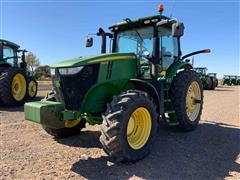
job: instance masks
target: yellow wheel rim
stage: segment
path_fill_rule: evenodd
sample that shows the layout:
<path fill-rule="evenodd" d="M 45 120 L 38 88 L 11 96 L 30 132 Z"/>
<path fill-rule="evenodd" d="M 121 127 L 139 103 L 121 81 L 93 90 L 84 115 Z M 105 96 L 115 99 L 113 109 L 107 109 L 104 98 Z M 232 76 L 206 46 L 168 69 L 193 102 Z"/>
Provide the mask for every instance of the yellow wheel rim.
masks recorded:
<path fill-rule="evenodd" d="M 140 107 L 141 108 L 137 108 L 131 115 L 128 122 L 127 131 L 127 139 L 129 144 L 133 149 L 137 150 L 143 147 L 146 143 L 150 135 L 151 131 L 152 122 L 151 120 L 151 116 L 149 112 L 146 108 Z"/>
<path fill-rule="evenodd" d="M 186 111 L 188 116 L 190 120 L 191 121 L 195 121 L 199 114 L 201 106 L 202 105 L 198 102 L 196 101 L 200 101 L 202 100 L 201 96 L 201 92 L 199 84 L 195 81 L 193 82 L 192 82 L 188 89 L 186 99 Z"/>
<path fill-rule="evenodd" d="M 26 90 L 26 80 L 24 76 L 21 74 L 19 73 L 15 75 L 12 81 L 12 95 L 15 100 L 19 101 L 23 100 L 24 96 L 25 98 Z"/>
<path fill-rule="evenodd" d="M 30 81 L 29 83 L 28 92 L 30 97 L 32 97 L 36 94 L 37 88 L 36 82 L 34 81 Z"/>
<path fill-rule="evenodd" d="M 66 120 L 64 123 L 64 127 L 69 128 L 75 127 L 78 123 L 79 125 L 80 119 L 76 119 L 78 120 Z"/>

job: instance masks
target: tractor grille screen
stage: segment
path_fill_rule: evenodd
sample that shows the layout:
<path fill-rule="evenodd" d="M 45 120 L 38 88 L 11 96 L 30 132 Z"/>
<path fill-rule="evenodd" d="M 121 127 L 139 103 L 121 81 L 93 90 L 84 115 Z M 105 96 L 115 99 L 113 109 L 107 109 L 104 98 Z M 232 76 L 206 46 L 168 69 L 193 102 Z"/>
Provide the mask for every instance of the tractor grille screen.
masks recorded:
<path fill-rule="evenodd" d="M 97 81 L 99 68 L 99 64 L 92 64 L 94 65 L 90 65 L 84 66 L 84 67 L 79 73 L 72 75 L 60 75 L 57 71 L 56 73 L 55 80 L 60 80 L 60 87 L 55 87 L 57 94 L 57 100 L 60 101 L 65 104 L 65 108 L 69 110 L 74 110 L 78 111 L 80 108 L 84 96 L 91 86 L 95 84 Z"/>

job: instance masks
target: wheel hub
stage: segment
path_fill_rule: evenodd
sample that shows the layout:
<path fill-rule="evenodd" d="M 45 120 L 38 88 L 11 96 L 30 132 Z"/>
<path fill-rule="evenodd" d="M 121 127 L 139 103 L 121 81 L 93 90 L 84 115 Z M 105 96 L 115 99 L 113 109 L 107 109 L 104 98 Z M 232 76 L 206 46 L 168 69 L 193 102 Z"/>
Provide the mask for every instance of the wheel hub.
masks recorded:
<path fill-rule="evenodd" d="M 26 93 L 26 81 L 23 75 L 21 74 L 16 74 L 13 79 L 12 82 L 12 95 L 15 100 L 20 101 L 23 99 Z"/>
<path fill-rule="evenodd" d="M 29 86 L 29 93 L 30 97 L 33 97 L 35 94 L 37 89 L 36 84 L 34 81 L 30 81 Z"/>
<path fill-rule="evenodd" d="M 201 94 L 199 84 L 195 81 L 191 83 L 187 92 L 186 101 L 186 111 L 188 116 L 191 121 L 195 121 L 200 111 Z"/>
<path fill-rule="evenodd" d="M 131 115 L 128 122 L 127 131 L 127 139 L 129 144 L 133 149 L 137 150 L 143 147 L 146 143 L 149 137 L 150 136 L 152 123 L 151 122 L 151 116 L 149 112 L 146 108 L 140 107 L 141 108 L 137 108 Z"/>

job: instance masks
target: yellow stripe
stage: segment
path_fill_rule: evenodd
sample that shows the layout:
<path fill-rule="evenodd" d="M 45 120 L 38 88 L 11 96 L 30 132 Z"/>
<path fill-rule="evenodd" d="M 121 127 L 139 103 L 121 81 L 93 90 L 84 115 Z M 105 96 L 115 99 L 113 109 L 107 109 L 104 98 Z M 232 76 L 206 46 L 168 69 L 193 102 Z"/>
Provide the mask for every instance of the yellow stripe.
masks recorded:
<path fill-rule="evenodd" d="M 92 63 L 101 62 L 113 60 L 128 60 L 136 57 L 134 56 L 115 56 L 117 57 L 112 57 L 102 58 L 95 60 L 90 61 L 87 63 Z"/>

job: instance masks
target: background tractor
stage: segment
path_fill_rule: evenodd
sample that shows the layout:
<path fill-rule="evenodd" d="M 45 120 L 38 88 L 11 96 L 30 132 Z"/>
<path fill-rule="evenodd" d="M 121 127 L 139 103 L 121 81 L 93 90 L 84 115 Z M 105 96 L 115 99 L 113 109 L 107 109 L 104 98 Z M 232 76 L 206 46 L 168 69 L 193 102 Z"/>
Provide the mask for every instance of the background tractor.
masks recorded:
<path fill-rule="evenodd" d="M 234 85 L 238 85 L 238 81 L 237 83 L 238 80 L 238 77 L 235 75 L 231 75 L 230 78 L 231 84 Z"/>
<path fill-rule="evenodd" d="M 196 128 L 199 122 L 201 114 L 203 102 L 203 90 L 202 83 L 199 77 L 195 72 L 187 57 L 201 53 L 209 53 L 210 49 L 198 51 L 182 56 L 180 45 L 180 38 L 184 32 L 184 25 L 180 22 L 162 15 L 163 6 L 159 6 L 160 15 L 156 15 L 132 20 L 128 18 L 122 22 L 109 27 L 110 32 L 105 32 L 101 27 L 96 35 L 102 38 L 101 54 L 77 58 L 61 62 L 51 66 L 51 72 L 54 89 L 54 91 L 48 94 L 46 98 L 41 101 L 28 103 L 25 104 L 25 119 L 42 124 L 43 128 L 50 134 L 56 137 L 63 137 L 75 134 L 85 127 L 85 123 L 94 124 L 101 124 L 101 132 L 100 141 L 105 151 L 113 161 L 129 161 L 133 162 L 143 158 L 150 152 L 157 130 L 158 121 L 162 120 L 171 126 L 175 126 L 184 131 L 190 131 Z M 109 53 L 106 53 L 106 44 L 107 36 L 113 42 Z M 90 48 L 93 44 L 93 38 L 88 36 L 86 40 L 86 46 Z"/>
<path fill-rule="evenodd" d="M 19 45 L 16 44 L 6 40 L 0 40 L 0 104 L 6 106 L 15 106 L 22 105 L 26 100 L 30 100 L 34 98 L 36 96 L 37 92 L 37 83 L 33 76 L 30 75 L 27 70 L 27 65 L 25 60 L 25 56 L 26 50 L 21 50 Z M 21 59 L 19 62 L 19 58 L 18 54 L 21 53 Z"/>
<path fill-rule="evenodd" d="M 240 76 L 237 76 L 237 85 L 240 85 Z"/>
<path fill-rule="evenodd" d="M 223 85 L 225 85 L 225 84 L 229 86 L 233 85 L 231 84 L 230 75 L 224 75 L 223 80 Z"/>
<path fill-rule="evenodd" d="M 217 87 L 218 83 L 217 76 L 216 78 L 216 73 L 208 73 L 207 75 L 207 68 L 205 67 L 197 67 L 193 69 L 195 70 L 193 71 L 196 71 L 202 81 L 204 89 L 207 90 L 213 90 Z"/>
<path fill-rule="evenodd" d="M 223 85 L 225 85 L 225 84 L 229 86 L 234 85 L 239 85 L 240 83 L 240 77 L 235 75 L 224 75 L 223 80 Z"/>

